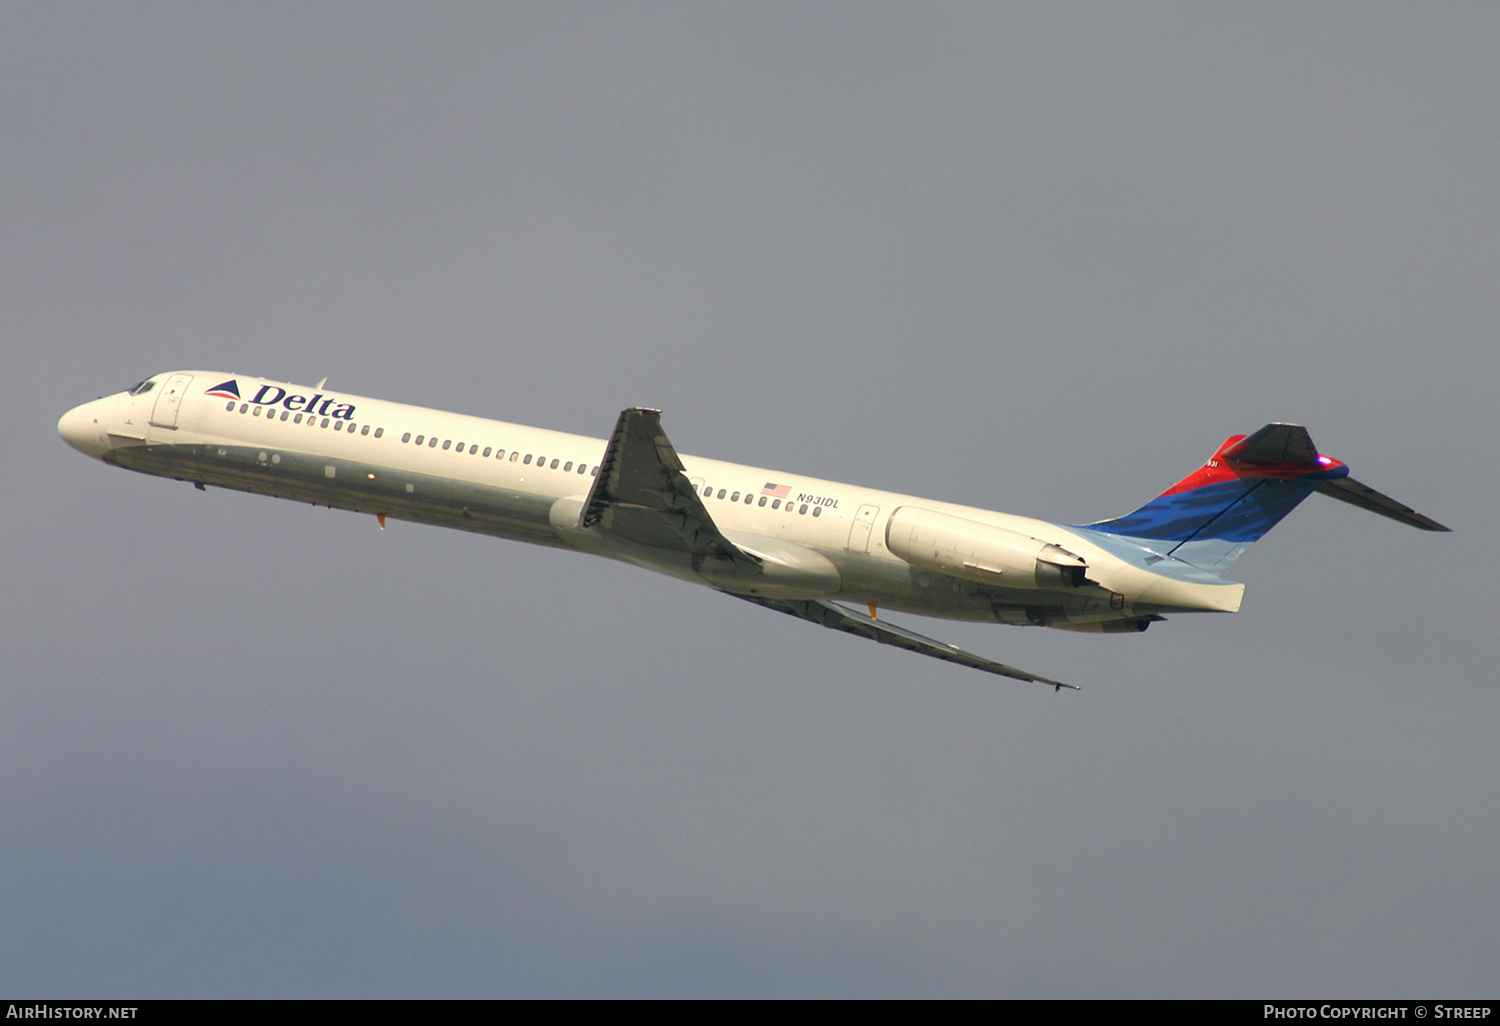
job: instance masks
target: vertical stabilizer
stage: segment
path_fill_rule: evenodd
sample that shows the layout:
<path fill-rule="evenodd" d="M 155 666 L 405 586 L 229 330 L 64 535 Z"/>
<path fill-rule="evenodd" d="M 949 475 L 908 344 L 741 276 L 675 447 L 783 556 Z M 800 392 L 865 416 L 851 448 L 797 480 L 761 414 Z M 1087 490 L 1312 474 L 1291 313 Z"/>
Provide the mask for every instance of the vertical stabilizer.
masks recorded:
<path fill-rule="evenodd" d="M 1116 519 L 1087 525 L 1085 529 L 1140 540 L 1156 550 L 1213 573 L 1220 573 L 1318 487 L 1348 476 L 1348 468 L 1339 461 L 1318 454 L 1306 429 L 1298 424 L 1269 424 L 1249 436 L 1231 436 L 1200 469 L 1132 513 Z"/>

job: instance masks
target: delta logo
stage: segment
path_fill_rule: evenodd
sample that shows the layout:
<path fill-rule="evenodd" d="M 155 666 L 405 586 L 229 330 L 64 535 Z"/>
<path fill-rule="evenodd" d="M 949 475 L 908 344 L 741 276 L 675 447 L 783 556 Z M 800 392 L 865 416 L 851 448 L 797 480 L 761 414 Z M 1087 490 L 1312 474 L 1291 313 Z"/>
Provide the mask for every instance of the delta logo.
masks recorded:
<path fill-rule="evenodd" d="M 288 410 L 351 421 L 356 410 L 353 404 L 339 402 L 336 398 L 328 397 L 321 393 L 309 397 L 297 394 L 289 394 L 285 388 L 273 385 L 262 385 L 254 396 L 247 400 L 242 399 L 237 379 L 230 379 L 206 391 L 205 395 L 245 402 L 260 406 L 281 406 Z"/>

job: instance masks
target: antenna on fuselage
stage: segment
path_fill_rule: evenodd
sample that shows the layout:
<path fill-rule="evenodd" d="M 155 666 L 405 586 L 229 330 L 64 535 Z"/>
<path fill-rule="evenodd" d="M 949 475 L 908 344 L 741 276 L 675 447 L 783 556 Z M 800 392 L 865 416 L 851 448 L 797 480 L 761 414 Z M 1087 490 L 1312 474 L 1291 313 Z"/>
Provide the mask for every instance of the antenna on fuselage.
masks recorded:
<path fill-rule="evenodd" d="M 325 387 L 325 386 L 328 379 L 325 375 L 314 387 L 319 390 Z"/>

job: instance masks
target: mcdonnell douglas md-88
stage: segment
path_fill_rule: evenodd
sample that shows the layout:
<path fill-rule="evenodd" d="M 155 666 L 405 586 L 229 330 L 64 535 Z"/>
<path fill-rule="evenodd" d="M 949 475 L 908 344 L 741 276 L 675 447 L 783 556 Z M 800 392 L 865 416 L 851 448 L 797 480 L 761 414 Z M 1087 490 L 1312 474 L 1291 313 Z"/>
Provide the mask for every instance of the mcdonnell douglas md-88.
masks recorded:
<path fill-rule="evenodd" d="M 1424 530 L 1447 531 L 1443 526 L 1353 479 L 1344 463 L 1318 453 L 1304 427 L 1279 423 L 1229 438 L 1200 468 L 1136 511 L 1112 520 L 1072 526 L 676 453 L 655 409 L 627 408 L 604 440 L 310 388 L 220 372 L 172 371 L 69 411 L 58 422 L 61 437 L 87 456 L 143 473 L 374 515 L 448 527 L 619 559 L 851 634 L 987 672 L 1062 688 L 1070 685 L 970 653 L 879 619 L 882 609 L 952 619 L 1109 633 L 1138 632 L 1174 613 L 1239 610 L 1244 586 L 1220 576 L 1240 554 L 1314 491 Z"/>

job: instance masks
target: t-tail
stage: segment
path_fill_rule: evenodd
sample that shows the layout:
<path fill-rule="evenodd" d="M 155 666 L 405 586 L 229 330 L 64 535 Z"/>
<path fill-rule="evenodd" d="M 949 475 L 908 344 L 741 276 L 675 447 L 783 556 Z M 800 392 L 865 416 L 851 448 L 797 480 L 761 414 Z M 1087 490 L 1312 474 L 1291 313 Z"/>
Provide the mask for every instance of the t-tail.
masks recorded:
<path fill-rule="evenodd" d="M 1123 538 L 1217 575 L 1314 491 L 1423 530 L 1448 531 L 1446 527 L 1349 477 L 1349 469 L 1340 461 L 1318 453 L 1305 427 L 1274 422 L 1247 436 L 1231 436 L 1202 467 L 1132 513 L 1116 519 L 1086 525 L 1084 529 Z"/>

